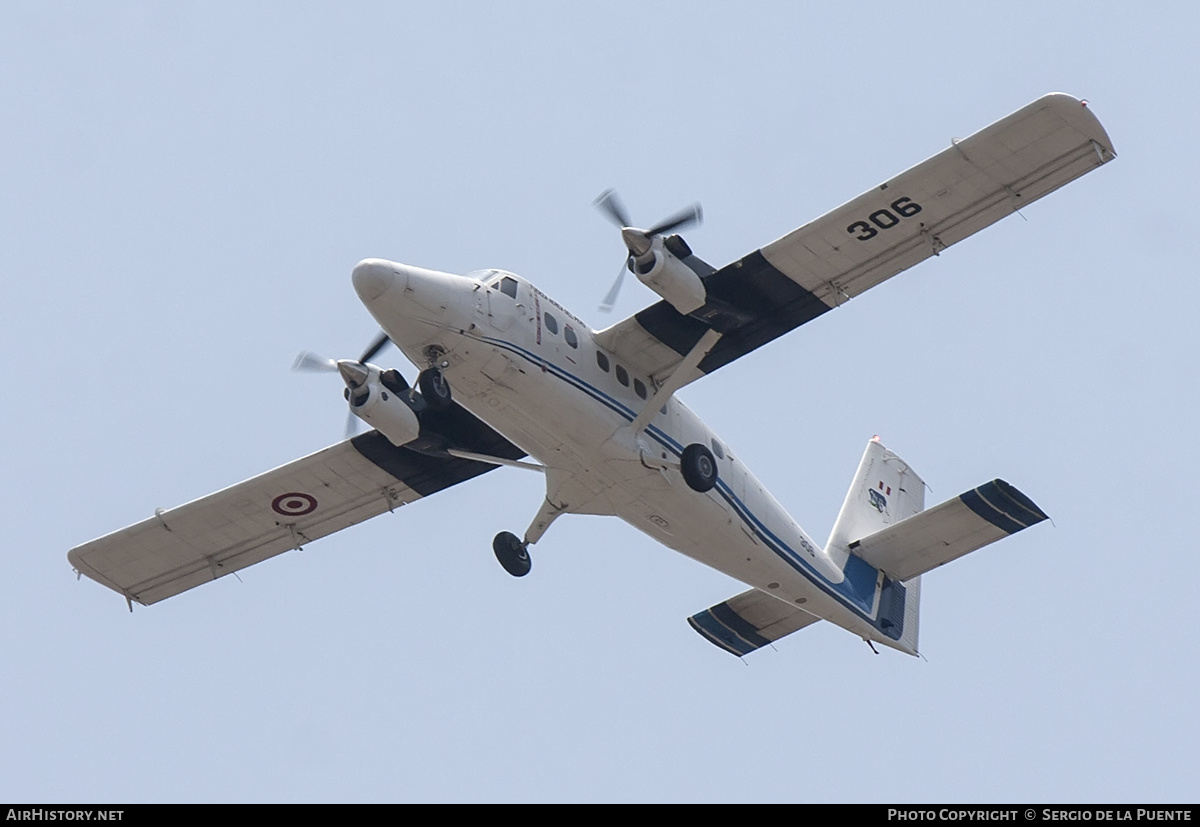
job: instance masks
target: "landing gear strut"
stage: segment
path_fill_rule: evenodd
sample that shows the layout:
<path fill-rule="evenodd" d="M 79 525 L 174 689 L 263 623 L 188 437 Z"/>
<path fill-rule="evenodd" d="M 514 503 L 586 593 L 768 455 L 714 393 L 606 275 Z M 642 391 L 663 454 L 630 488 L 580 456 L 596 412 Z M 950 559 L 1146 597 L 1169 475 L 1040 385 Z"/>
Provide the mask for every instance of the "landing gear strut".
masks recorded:
<path fill-rule="evenodd" d="M 435 367 L 421 371 L 418 377 L 417 384 L 420 392 L 431 410 L 443 410 L 451 405 L 451 390 L 440 369 Z"/>
<path fill-rule="evenodd" d="M 493 548 L 495 555 L 502 566 L 507 572 L 515 577 L 522 577 L 529 573 L 531 566 L 531 559 L 527 550 L 527 544 L 523 542 L 512 533 L 505 531 L 496 535 L 493 541 Z"/>
<path fill-rule="evenodd" d="M 523 577 L 531 570 L 531 561 L 527 548 L 539 540 L 553 521 L 566 511 L 566 506 L 553 503 L 547 497 L 526 532 L 523 541 L 512 533 L 507 531 L 497 534 L 493 541 L 493 550 L 502 567 L 510 574 L 516 577 Z"/>

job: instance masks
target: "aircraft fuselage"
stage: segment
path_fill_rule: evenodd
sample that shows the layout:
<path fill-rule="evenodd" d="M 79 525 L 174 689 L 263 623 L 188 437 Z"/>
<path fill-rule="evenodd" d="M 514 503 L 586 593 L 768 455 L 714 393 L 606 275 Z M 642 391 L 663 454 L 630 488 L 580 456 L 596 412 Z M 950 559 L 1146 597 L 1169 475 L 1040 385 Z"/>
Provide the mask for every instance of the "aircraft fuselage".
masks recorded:
<path fill-rule="evenodd" d="M 563 513 L 616 515 L 664 545 L 781 600 L 834 623 L 866 639 L 906 651 L 899 643 L 900 630 L 878 617 L 885 575 L 856 556 L 818 545 L 756 479 L 724 441 L 673 395 L 636 434 L 631 425 L 655 395 L 656 385 L 601 348 L 587 325 L 524 279 L 502 270 L 459 276 L 369 258 L 355 269 L 354 285 L 365 304 L 396 345 L 419 367 L 440 367 L 458 402 L 546 467 L 547 501 L 525 537 L 535 543 L 551 520 Z M 681 452 L 693 442 L 710 447 L 718 465 L 718 483 L 704 494 L 691 489 L 678 471 Z"/>

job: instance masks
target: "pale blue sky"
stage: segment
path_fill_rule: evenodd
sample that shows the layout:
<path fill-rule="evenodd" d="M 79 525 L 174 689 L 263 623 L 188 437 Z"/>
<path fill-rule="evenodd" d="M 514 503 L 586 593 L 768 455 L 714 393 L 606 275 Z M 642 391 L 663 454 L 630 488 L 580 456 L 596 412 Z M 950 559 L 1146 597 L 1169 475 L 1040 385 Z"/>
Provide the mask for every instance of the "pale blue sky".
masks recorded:
<path fill-rule="evenodd" d="M 5 353 L 3 522 L 9 535 L 0 595 L 0 801 L 661 800 L 762 801 L 1195 801 L 1195 612 L 1200 569 L 1194 532 L 1197 307 L 1197 10 L 1186 2 L 1128 11 L 1083 3 L 861 5 L 834 10 L 794 3 L 399 4 L 245 3 L 4 3 L 0 9 L 0 352 Z M 345 416 L 337 379 L 289 372 L 297 350 L 355 357 L 376 330 L 349 283 L 350 267 L 371 255 L 453 272 L 496 266 L 521 273 L 598 327 L 611 321 L 595 311 L 624 255 L 619 237 L 590 201 L 614 185 L 640 222 L 701 200 L 707 224 L 685 234 L 697 253 L 718 266 L 743 255 L 1051 90 L 1087 97 L 1115 143 L 1118 160 L 962 244 L 682 392 L 811 533 L 824 540 L 867 439 L 876 432 L 932 485 L 931 504 L 999 475 L 1031 495 L 1055 520 L 962 560 L 925 579 L 920 659 L 871 650 L 845 631 L 820 623 L 741 663 L 696 636 L 684 618 L 742 590 L 740 584 L 662 548 L 616 519 L 563 518 L 536 547 L 533 575 L 516 582 L 491 557 L 492 534 L 524 529 L 542 497 L 540 476 L 506 468 L 433 498 L 130 616 L 118 595 L 71 576 L 68 548 L 338 440 Z M 611 320 L 638 310 L 654 297 L 630 280 Z"/>

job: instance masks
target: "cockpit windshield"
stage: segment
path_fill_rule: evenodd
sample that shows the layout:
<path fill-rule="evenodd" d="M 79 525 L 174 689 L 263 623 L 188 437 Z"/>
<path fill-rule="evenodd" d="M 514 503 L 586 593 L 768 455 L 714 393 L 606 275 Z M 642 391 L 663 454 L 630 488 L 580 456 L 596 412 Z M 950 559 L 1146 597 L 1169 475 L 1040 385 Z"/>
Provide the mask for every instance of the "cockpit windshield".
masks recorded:
<path fill-rule="evenodd" d="M 518 281 L 512 274 L 502 270 L 489 269 L 470 272 L 467 276 L 480 281 L 490 289 L 496 289 L 512 298 L 517 299 Z"/>

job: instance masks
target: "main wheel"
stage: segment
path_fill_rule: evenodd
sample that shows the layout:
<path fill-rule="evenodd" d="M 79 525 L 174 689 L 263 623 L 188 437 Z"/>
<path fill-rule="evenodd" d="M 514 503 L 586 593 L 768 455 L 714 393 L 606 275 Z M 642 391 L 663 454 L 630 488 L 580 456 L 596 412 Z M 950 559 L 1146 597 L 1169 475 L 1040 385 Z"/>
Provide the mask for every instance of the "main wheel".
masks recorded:
<path fill-rule="evenodd" d="M 515 577 L 525 576 L 531 570 L 531 560 L 525 544 L 512 533 L 506 531 L 496 535 L 493 541 L 493 548 L 495 555 L 502 566 L 508 573 Z"/>
<path fill-rule="evenodd" d="M 421 394 L 431 409 L 436 410 L 442 410 L 450 406 L 451 400 L 451 390 L 440 369 L 436 368 L 430 368 L 421 372 L 418 376 L 418 387 Z"/>
<path fill-rule="evenodd" d="M 716 461 L 710 450 L 702 444 L 694 443 L 685 448 L 681 456 L 681 471 L 684 478 L 689 487 L 698 492 L 707 492 L 715 486 L 718 476 Z"/>

